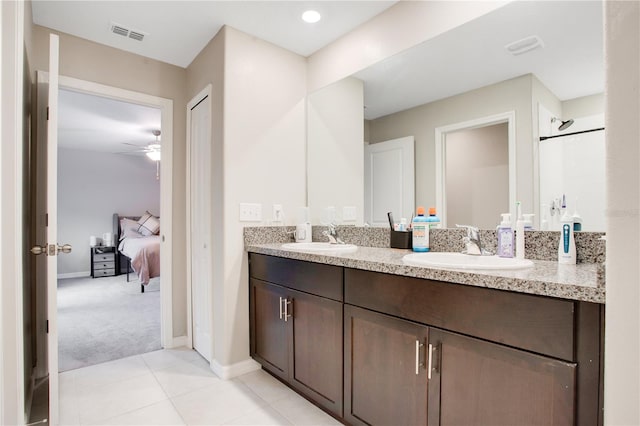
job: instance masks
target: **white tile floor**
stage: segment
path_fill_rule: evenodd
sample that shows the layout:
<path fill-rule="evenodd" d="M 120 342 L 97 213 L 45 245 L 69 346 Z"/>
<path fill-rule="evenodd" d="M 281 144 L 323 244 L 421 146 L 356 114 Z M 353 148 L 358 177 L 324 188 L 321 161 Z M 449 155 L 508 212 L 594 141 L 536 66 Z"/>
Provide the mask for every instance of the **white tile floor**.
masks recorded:
<path fill-rule="evenodd" d="M 210 370 L 208 363 L 194 351 L 186 349 L 171 349 L 148 353 L 66 372 L 60 374 L 60 424 L 65 425 L 289 425 L 341 425 L 337 421 L 304 399 L 262 370 L 249 373 L 231 380 L 221 380 Z"/>

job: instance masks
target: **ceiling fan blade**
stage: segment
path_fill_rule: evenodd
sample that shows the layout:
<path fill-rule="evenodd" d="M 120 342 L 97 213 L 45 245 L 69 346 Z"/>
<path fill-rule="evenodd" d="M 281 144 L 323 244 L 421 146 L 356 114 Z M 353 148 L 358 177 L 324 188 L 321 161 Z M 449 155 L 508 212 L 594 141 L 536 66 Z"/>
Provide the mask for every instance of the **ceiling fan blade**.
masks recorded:
<path fill-rule="evenodd" d="M 146 152 L 147 151 L 139 150 L 130 150 L 132 151 L 127 151 L 115 152 L 115 154 L 127 155 L 140 156 L 145 154 Z"/>

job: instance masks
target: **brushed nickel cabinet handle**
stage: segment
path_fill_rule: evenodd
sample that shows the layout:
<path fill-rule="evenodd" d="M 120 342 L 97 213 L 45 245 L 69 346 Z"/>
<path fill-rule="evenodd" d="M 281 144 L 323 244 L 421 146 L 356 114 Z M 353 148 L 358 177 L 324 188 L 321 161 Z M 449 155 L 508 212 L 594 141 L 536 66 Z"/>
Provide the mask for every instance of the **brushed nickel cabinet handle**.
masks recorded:
<path fill-rule="evenodd" d="M 289 312 L 288 306 L 291 305 L 292 302 L 287 299 L 284 299 L 284 320 L 286 323 L 291 316 L 292 316 Z"/>
<path fill-rule="evenodd" d="M 415 374 L 419 376 L 419 370 L 422 365 L 423 367 L 423 365 L 420 361 L 420 350 L 424 345 L 418 340 L 416 340 L 415 355 Z"/>
<path fill-rule="evenodd" d="M 282 320 L 283 318 L 283 312 L 282 305 L 283 299 L 281 296 L 279 299 L 279 319 Z"/>
<path fill-rule="evenodd" d="M 434 345 L 430 344 L 428 346 L 428 379 L 430 380 L 432 376 L 432 364 L 433 350 L 433 346 Z"/>

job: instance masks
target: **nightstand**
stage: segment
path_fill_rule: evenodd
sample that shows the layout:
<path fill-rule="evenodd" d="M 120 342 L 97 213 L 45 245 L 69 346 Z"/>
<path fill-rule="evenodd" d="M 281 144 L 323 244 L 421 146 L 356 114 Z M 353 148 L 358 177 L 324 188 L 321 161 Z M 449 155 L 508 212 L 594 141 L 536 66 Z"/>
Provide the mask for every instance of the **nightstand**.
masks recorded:
<path fill-rule="evenodd" d="M 97 246 L 95 247 L 91 247 L 91 275 L 93 278 L 110 276 L 116 276 L 116 271 L 115 267 L 116 263 L 116 256 L 117 252 L 115 247 L 111 246 Z"/>

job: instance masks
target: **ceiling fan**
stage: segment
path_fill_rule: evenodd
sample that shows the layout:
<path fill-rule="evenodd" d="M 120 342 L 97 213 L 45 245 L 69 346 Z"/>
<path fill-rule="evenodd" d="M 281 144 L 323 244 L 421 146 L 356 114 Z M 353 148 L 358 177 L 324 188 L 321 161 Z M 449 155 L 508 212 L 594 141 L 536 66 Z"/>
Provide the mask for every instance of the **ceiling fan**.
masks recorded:
<path fill-rule="evenodd" d="M 159 138 L 161 134 L 161 130 L 152 130 L 152 133 L 155 137 L 155 141 L 149 142 L 146 146 L 142 147 L 140 145 L 124 142 L 122 144 L 133 146 L 139 149 L 122 152 L 122 154 L 145 154 L 149 158 L 154 161 L 159 162 L 161 159 L 161 144 Z"/>
<path fill-rule="evenodd" d="M 156 163 L 156 179 L 159 180 L 159 165 L 161 158 L 161 146 L 159 138 L 161 134 L 161 130 L 152 130 L 152 133 L 155 137 L 155 141 L 149 142 L 145 147 L 141 147 L 135 144 L 124 142 L 122 144 L 134 146 L 139 149 L 122 152 L 120 154 L 134 155 L 139 154 L 143 154 Z"/>

